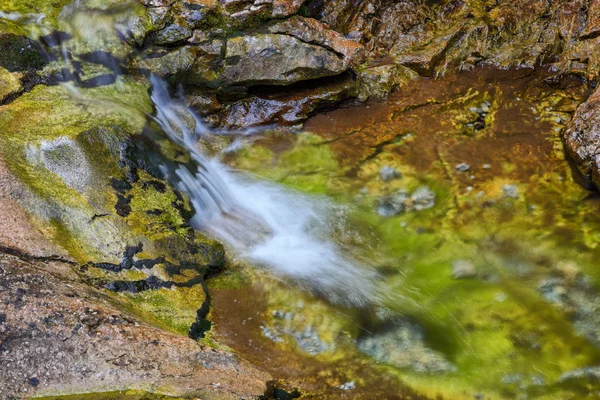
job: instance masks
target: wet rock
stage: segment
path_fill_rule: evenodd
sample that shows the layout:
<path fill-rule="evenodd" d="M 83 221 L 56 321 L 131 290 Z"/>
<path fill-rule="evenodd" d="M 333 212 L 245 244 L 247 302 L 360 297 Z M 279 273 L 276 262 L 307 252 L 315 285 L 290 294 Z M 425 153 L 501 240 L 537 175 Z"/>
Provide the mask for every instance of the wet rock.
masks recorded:
<path fill-rule="evenodd" d="M 272 124 L 293 125 L 306 119 L 317 109 L 334 106 L 346 98 L 353 97 L 356 91 L 355 82 L 349 77 L 340 77 L 342 78 L 327 81 L 317 80 L 311 85 L 303 85 L 296 88 L 292 87 L 282 92 L 261 93 L 229 104 L 222 108 L 211 120 L 214 124 L 231 129 Z"/>
<path fill-rule="evenodd" d="M 578 380 L 585 380 L 596 383 L 600 381 L 600 366 L 595 366 L 593 367 L 587 367 L 574 370 L 566 372 L 560 377 L 559 382 L 566 382 Z"/>
<path fill-rule="evenodd" d="M 585 103 L 578 108 L 564 133 L 565 148 L 568 156 L 573 162 L 586 180 L 592 183 L 600 189 L 600 145 L 600 90 L 596 90 Z"/>
<path fill-rule="evenodd" d="M 466 279 L 473 278 L 477 276 L 477 270 L 474 264 L 468 260 L 461 259 L 455 260 L 452 264 L 452 277 L 457 280 L 462 279 Z"/>
<path fill-rule="evenodd" d="M 380 362 L 392 365 L 396 367 L 410 369 L 417 372 L 438 373 L 450 371 L 455 368 L 441 354 L 428 348 L 425 343 L 425 338 L 423 330 L 413 322 L 406 320 L 397 320 L 392 324 L 388 325 L 373 334 L 365 334 L 357 340 L 358 350 Z"/>
<path fill-rule="evenodd" d="M 379 173 L 380 179 L 386 182 L 403 177 L 401 176 L 403 175 L 392 167 L 388 166 L 385 166 L 380 169 Z"/>
<path fill-rule="evenodd" d="M 558 71 L 572 70 L 577 62 L 586 65 L 580 72 L 591 79 L 598 75 L 598 7 L 594 1 L 588 7 L 586 2 L 565 0 L 548 3 L 544 1 L 489 3 L 481 1 L 455 3 L 437 2 L 411 2 L 371 1 L 358 4 L 351 0 L 342 0 L 331 2 L 313 0 L 308 3 L 308 14 L 328 24 L 336 30 L 360 40 L 374 58 L 391 55 L 396 62 L 414 69 L 422 75 L 437 75 L 454 70 L 470 69 L 482 64 L 506 67 L 513 65 L 534 66 L 543 63 L 553 63 Z"/>
<path fill-rule="evenodd" d="M 157 54 L 152 54 L 141 61 L 140 68 L 146 69 L 160 77 L 167 78 L 174 75 L 184 73 L 191 70 L 195 66 L 196 56 L 194 49 L 189 46 L 185 46 L 176 50 L 167 52 L 161 52 Z"/>
<path fill-rule="evenodd" d="M 364 69 L 359 72 L 359 78 L 360 88 L 358 97 L 360 101 L 365 101 L 371 97 L 378 98 L 383 98 L 406 83 L 418 77 L 417 73 L 410 69 L 401 65 L 390 64 Z"/>
<path fill-rule="evenodd" d="M 140 4 L 141 3 L 146 6 L 151 7 L 164 7 L 169 6 L 176 0 L 140 0 Z"/>
<path fill-rule="evenodd" d="M 261 35 L 246 36 L 229 39 L 226 45 L 226 55 L 221 78 L 224 83 L 232 85 L 288 85 L 300 81 L 313 79 L 340 74 L 348 69 L 349 64 L 336 54 L 322 47 L 303 42 L 293 36 L 274 34 L 263 34 Z M 288 56 L 294 53 L 294 57 Z"/>
<path fill-rule="evenodd" d="M 600 345 L 600 299 L 597 292 L 591 283 L 586 277 L 579 275 L 574 281 L 567 276 L 546 278 L 538 283 L 538 290 L 546 300 L 562 310 L 573 316 L 573 322 L 575 329 L 579 334 L 584 336 L 597 345 Z"/>
<path fill-rule="evenodd" d="M 27 158 L 31 164 L 41 163 L 47 169 L 53 173 L 61 177 L 66 184 L 83 194 L 89 187 L 92 181 L 92 169 L 83 150 L 78 143 L 65 137 L 60 137 L 52 141 L 42 141 L 39 146 L 30 146 L 27 150 Z"/>
<path fill-rule="evenodd" d="M 404 190 L 399 191 L 394 195 L 385 197 L 379 200 L 379 205 L 377 210 L 379 215 L 386 217 L 397 215 L 404 212 L 420 211 L 432 208 L 435 206 L 436 194 L 427 187 L 423 186 L 418 188 L 411 194 Z"/>
<path fill-rule="evenodd" d="M 273 17 L 286 17 L 295 14 L 300 8 L 305 1 L 306 0 L 273 0 Z"/>
<path fill-rule="evenodd" d="M 157 45 L 168 45 L 173 44 L 184 41 L 192 37 L 192 30 L 186 24 L 180 23 L 171 23 L 164 28 L 158 31 L 154 34 L 152 38 L 152 42 Z"/>
<path fill-rule="evenodd" d="M 519 197 L 518 187 L 516 185 L 505 184 L 502 188 L 503 193 L 507 196 L 514 199 L 518 199 Z"/>

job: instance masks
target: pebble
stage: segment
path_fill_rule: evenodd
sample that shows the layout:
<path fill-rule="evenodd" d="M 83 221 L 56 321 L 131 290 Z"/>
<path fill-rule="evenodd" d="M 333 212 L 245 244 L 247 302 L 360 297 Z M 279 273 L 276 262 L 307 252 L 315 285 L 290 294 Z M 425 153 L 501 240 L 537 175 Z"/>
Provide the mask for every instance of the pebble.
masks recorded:
<path fill-rule="evenodd" d="M 470 170 L 470 166 L 467 164 L 463 162 L 464 163 L 457 164 L 455 167 L 456 170 L 460 172 L 465 172 L 469 170 Z"/>

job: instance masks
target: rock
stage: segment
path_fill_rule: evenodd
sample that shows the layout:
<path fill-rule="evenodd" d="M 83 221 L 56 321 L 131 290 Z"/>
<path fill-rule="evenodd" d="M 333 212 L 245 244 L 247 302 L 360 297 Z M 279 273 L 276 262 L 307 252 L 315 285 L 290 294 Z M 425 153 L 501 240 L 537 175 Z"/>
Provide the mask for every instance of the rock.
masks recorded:
<path fill-rule="evenodd" d="M 41 262 L 25 261 L 17 257 L 0 254 L 0 301 L 3 305 L 3 321 L 0 325 L 0 343 L 3 361 L 0 365 L 0 392 L 7 398 L 77 394 L 127 390 L 131 388 L 176 396 L 194 395 L 209 398 L 216 396 L 253 397 L 264 393 L 265 382 L 271 377 L 232 354 L 201 346 L 194 340 L 149 325 L 125 311 L 126 307 L 83 282 L 69 265 L 55 261 Z M 220 382 L 218 389 L 213 386 L 214 382 Z"/>
<path fill-rule="evenodd" d="M 355 389 L 356 386 L 354 381 L 350 381 L 345 383 L 340 386 L 340 389 L 348 391 L 351 390 Z"/>
<path fill-rule="evenodd" d="M 400 319 L 379 329 L 372 334 L 366 333 L 359 337 L 357 344 L 359 351 L 375 359 L 376 361 L 392 365 L 399 368 L 410 369 L 416 372 L 439 373 L 454 370 L 454 366 L 445 359 L 443 355 L 427 347 L 425 343 L 423 330 L 416 324 L 408 320 Z"/>
<path fill-rule="evenodd" d="M 436 194 L 427 187 L 423 186 L 414 191 L 411 197 L 412 203 L 407 208 L 411 210 L 420 211 L 432 208 L 435 206 Z"/>
<path fill-rule="evenodd" d="M 585 103 L 579 106 L 574 115 L 572 120 L 568 124 L 563 137 L 567 154 L 581 173 L 585 179 L 594 184 L 600 190 L 600 90 L 596 90 Z"/>
<path fill-rule="evenodd" d="M 308 15 L 328 24 L 335 30 L 359 39 L 374 59 L 391 55 L 396 62 L 409 67 L 426 76 L 443 74 L 450 71 L 469 69 L 476 65 L 493 65 L 503 68 L 514 66 L 527 66 L 532 67 L 541 63 L 553 63 L 557 71 L 575 71 L 592 80 L 599 74 L 600 60 L 598 49 L 598 38 L 600 15 L 597 1 L 588 2 L 563 0 L 552 2 L 537 0 L 530 2 L 506 2 L 490 5 L 481 1 L 455 3 L 435 2 L 416 2 L 371 1 L 358 4 L 351 0 L 340 0 L 335 2 L 312 1 L 307 4 Z M 583 68 L 577 69 L 576 64 L 582 64 Z"/>
<path fill-rule="evenodd" d="M 155 54 L 151 54 L 140 61 L 139 66 L 141 68 L 147 69 L 154 74 L 163 78 L 167 78 L 174 75 L 188 73 L 194 69 L 193 73 L 197 74 L 200 69 L 196 62 L 197 56 L 194 48 L 190 46 L 184 46 L 172 51 Z"/>
<path fill-rule="evenodd" d="M 378 214 L 385 217 L 394 216 L 404 212 L 420 211 L 432 208 L 435 206 L 436 194 L 427 187 L 423 186 L 418 188 L 411 194 L 404 190 L 399 191 L 395 195 L 385 197 L 379 200 Z"/>
<path fill-rule="evenodd" d="M 385 181 L 385 182 L 400 178 L 402 177 L 402 174 L 397 171 L 392 167 L 388 166 L 385 166 L 380 169 L 379 174 L 381 180 Z"/>
<path fill-rule="evenodd" d="M 389 64 L 391 65 L 384 65 L 361 70 L 359 74 L 359 79 L 360 85 L 358 97 L 360 101 L 365 101 L 371 97 L 378 98 L 383 98 L 398 88 L 410 81 L 417 78 L 418 74 L 414 71 L 401 65 Z"/>
<path fill-rule="evenodd" d="M 568 276 L 545 278 L 538 283 L 538 290 L 542 295 L 546 301 L 552 304 L 568 314 L 573 315 L 573 322 L 576 332 L 585 337 L 597 346 L 600 345 L 600 298 L 597 291 L 590 282 L 589 278 L 579 275 L 574 281 Z"/>
<path fill-rule="evenodd" d="M 470 170 L 470 165 L 469 165 L 466 163 L 460 163 L 455 166 L 455 169 L 460 172 L 466 172 Z"/>
<path fill-rule="evenodd" d="M 503 193 L 507 196 L 514 199 L 518 199 L 519 197 L 518 188 L 516 185 L 505 184 L 502 188 Z"/>
<path fill-rule="evenodd" d="M 306 0 L 273 0 L 273 17 L 279 18 L 280 17 L 286 17 L 295 14 L 300 8 L 305 1 Z"/>
<path fill-rule="evenodd" d="M 141 1 L 139 2 L 148 7 L 164 7 L 169 6 L 176 0 L 139 0 Z"/>
<path fill-rule="evenodd" d="M 317 81 L 315 85 L 287 92 L 257 95 L 228 104 L 211 119 L 214 124 L 232 129 L 272 124 L 289 125 L 294 125 L 306 119 L 317 109 L 321 107 L 332 107 L 347 98 L 352 97 L 355 92 L 355 85 L 351 78 L 342 77 L 331 82 L 325 82 Z"/>
<path fill-rule="evenodd" d="M 560 376 L 559 382 L 567 382 L 577 380 L 585 380 L 596 383 L 600 381 L 600 366 L 596 366 L 592 367 L 587 367 L 574 370 L 566 372 Z"/>
<path fill-rule="evenodd" d="M 276 34 L 260 34 L 262 35 L 245 36 L 228 39 L 226 46 L 226 55 L 221 78 L 224 83 L 231 85 L 288 85 L 296 82 L 341 74 L 348 69 L 349 64 L 336 54 L 322 47 L 305 43 L 291 36 Z M 289 57 L 292 53 L 295 57 Z"/>
<path fill-rule="evenodd" d="M 283 34 L 293 36 L 306 43 L 317 45 L 325 48 L 337 54 L 343 56 L 345 62 L 351 65 L 358 65 L 364 62 L 366 55 L 364 47 L 359 43 L 355 41 L 347 39 L 341 34 L 330 29 L 317 20 L 298 16 L 295 16 L 269 27 L 269 32 L 276 34 Z"/>
<path fill-rule="evenodd" d="M 192 37 L 192 32 L 191 28 L 186 25 L 188 24 L 178 23 L 172 23 L 167 25 L 162 29 L 154 33 L 152 38 L 152 42 L 157 45 L 171 45 L 180 42 L 184 41 Z"/>
<path fill-rule="evenodd" d="M 457 280 L 462 279 L 466 279 L 473 278 L 477 276 L 477 270 L 474 264 L 468 260 L 461 259 L 455 260 L 452 264 L 452 277 Z"/>

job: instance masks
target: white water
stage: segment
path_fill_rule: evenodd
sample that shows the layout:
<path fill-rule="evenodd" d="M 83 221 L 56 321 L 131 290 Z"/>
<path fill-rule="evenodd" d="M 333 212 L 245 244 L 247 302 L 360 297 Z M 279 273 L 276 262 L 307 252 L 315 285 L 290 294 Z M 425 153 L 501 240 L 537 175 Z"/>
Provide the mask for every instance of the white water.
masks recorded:
<path fill-rule="evenodd" d="M 179 181 L 178 188 L 189 196 L 197 213 L 191 221 L 194 228 L 208 233 L 227 243 L 240 258 L 269 269 L 277 275 L 289 278 L 298 284 L 324 295 L 331 301 L 356 306 L 363 306 L 374 302 L 376 295 L 374 288 L 374 274 L 353 260 L 343 255 L 341 249 L 330 237 L 332 228 L 328 223 L 331 217 L 332 204 L 324 198 L 316 198 L 300 194 L 275 184 L 257 180 L 239 173 L 235 173 L 216 160 L 208 158 L 197 149 L 197 137 L 210 134 L 210 130 L 196 117 L 196 129 L 192 133 L 182 117 L 183 113 L 193 114 L 186 106 L 170 98 L 166 83 L 153 76 L 153 88 L 152 99 L 157 110 L 156 120 L 164 131 L 172 140 L 185 147 L 201 167 L 194 175 L 186 166 L 180 166 L 175 173 Z M 163 172 L 168 175 L 173 173 L 163 167 Z"/>

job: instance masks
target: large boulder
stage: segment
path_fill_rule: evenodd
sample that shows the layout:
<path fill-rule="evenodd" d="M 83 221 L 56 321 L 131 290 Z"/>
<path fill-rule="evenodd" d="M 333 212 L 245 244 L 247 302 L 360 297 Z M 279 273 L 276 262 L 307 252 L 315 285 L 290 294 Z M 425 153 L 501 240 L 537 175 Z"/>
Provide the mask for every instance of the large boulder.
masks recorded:
<path fill-rule="evenodd" d="M 257 85 L 289 85 L 300 81 L 314 79 L 341 74 L 349 68 L 349 63 L 335 53 L 323 47 L 306 43 L 292 36 L 277 34 L 259 34 L 253 35 L 236 37 L 228 40 L 226 46 L 226 53 L 224 62 L 222 79 L 225 84 L 250 86 Z"/>

